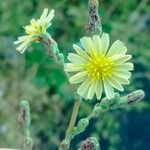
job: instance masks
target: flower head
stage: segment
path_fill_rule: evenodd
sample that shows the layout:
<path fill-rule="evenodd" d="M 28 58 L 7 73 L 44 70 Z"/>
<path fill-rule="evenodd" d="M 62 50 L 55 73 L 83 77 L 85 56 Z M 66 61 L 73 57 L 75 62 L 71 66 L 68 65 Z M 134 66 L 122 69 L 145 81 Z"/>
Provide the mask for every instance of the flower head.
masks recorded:
<path fill-rule="evenodd" d="M 79 84 L 79 86 L 77 90 L 77 93 L 82 97 L 86 99 L 92 99 L 95 94 L 98 100 L 99 99 L 100 99 L 103 92 L 104 92 L 109 99 L 114 97 L 114 88 L 120 91 L 124 90 L 122 86 L 124 84 L 129 84 L 129 79 L 131 75 L 129 71 L 133 70 L 133 64 L 128 62 L 127 62 L 130 58 L 131 60 L 131 55 L 126 55 L 127 49 L 125 45 L 119 40 L 115 41 L 109 49 L 109 36 L 107 33 L 103 33 L 101 37 L 97 35 L 92 36 L 92 38 L 88 37 L 84 37 L 80 39 L 81 44 L 83 48 L 81 48 L 75 44 L 73 46 L 77 54 L 71 53 L 69 53 L 68 58 L 71 63 L 66 63 L 65 66 L 65 71 L 75 73 L 70 77 L 69 81 L 73 84 Z"/>
<path fill-rule="evenodd" d="M 54 16 L 54 12 L 53 8 L 49 13 L 48 9 L 44 9 L 44 10 L 40 18 L 41 19 L 34 20 L 36 19 L 32 19 L 30 22 L 30 25 L 28 25 L 24 27 L 25 31 L 25 32 L 27 35 L 19 37 L 17 42 L 16 40 L 15 42 L 13 43 L 17 45 L 19 44 L 19 47 L 18 45 L 17 49 L 20 53 L 23 53 L 31 43 L 35 41 L 39 41 L 41 36 L 46 33 L 46 30 L 50 27 L 51 23 L 51 19 L 52 20 Z"/>

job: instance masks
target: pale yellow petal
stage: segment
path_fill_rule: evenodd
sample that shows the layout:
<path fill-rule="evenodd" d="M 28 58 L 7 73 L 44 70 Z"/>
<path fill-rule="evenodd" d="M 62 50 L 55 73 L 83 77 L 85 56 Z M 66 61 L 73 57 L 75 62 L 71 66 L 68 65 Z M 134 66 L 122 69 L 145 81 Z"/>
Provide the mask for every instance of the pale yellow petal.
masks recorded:
<path fill-rule="evenodd" d="M 82 83 L 77 90 L 77 92 L 82 98 L 84 96 L 85 98 L 84 94 L 86 94 L 86 96 L 89 88 L 89 87 L 92 82 L 91 83 L 91 79 L 88 79 Z"/>
<path fill-rule="evenodd" d="M 105 93 L 107 98 L 109 99 L 114 98 L 114 93 L 115 95 L 114 90 L 113 88 L 108 81 L 105 80 L 103 81 Z"/>
<path fill-rule="evenodd" d="M 73 47 L 78 54 L 84 58 L 90 60 L 91 59 L 89 55 L 83 50 L 78 46 L 75 44 L 74 43 Z"/>
<path fill-rule="evenodd" d="M 64 66 L 65 71 L 70 72 L 75 72 L 84 70 L 85 66 L 80 64 L 68 63 L 67 62 Z"/>
<path fill-rule="evenodd" d="M 127 51 L 127 49 L 124 43 L 119 40 L 115 41 L 109 50 L 107 54 L 107 56 L 109 56 L 117 54 L 125 54 Z"/>
<path fill-rule="evenodd" d="M 41 24 L 43 21 L 44 19 L 45 21 L 48 13 L 48 9 L 46 7 L 43 11 L 43 12 L 39 20 Z"/>
<path fill-rule="evenodd" d="M 120 91 L 124 91 L 124 89 L 120 83 L 116 80 L 115 81 L 112 77 L 108 77 L 110 78 L 107 78 L 107 80 L 111 85 L 112 86 L 118 90 Z"/>
<path fill-rule="evenodd" d="M 91 52 L 91 50 L 89 50 L 87 41 L 86 37 L 82 37 L 80 40 L 80 42 L 85 51 L 90 54 Z"/>
<path fill-rule="evenodd" d="M 92 99 L 96 91 L 96 83 L 97 82 L 93 81 L 90 86 L 87 94 L 88 94 L 87 98 L 88 96 L 88 99 Z"/>
<path fill-rule="evenodd" d="M 102 54 L 102 43 L 101 39 L 99 35 L 96 35 L 92 36 L 92 38 L 93 44 L 98 54 Z"/>
<path fill-rule="evenodd" d="M 67 59 L 68 57 L 68 60 L 74 63 L 78 64 L 82 63 L 80 64 L 88 63 L 88 61 L 84 58 L 78 55 L 73 53 L 69 53 Z"/>
<path fill-rule="evenodd" d="M 52 19 L 53 19 L 55 11 L 53 8 L 49 13 L 46 19 L 47 23 L 49 24 Z"/>
<path fill-rule="evenodd" d="M 87 44 L 88 48 L 88 52 L 89 50 L 91 54 L 94 54 L 98 51 L 96 51 L 94 46 L 93 43 L 92 39 L 90 37 L 86 37 Z"/>
<path fill-rule="evenodd" d="M 117 55 L 113 55 L 110 57 L 109 58 L 114 61 L 117 65 L 120 64 L 121 64 L 131 59 L 133 57 L 131 55 L 127 55 L 115 54 Z"/>
<path fill-rule="evenodd" d="M 103 33 L 101 38 L 102 44 L 102 53 L 105 55 L 108 49 L 109 45 L 109 35 L 107 33 Z"/>
<path fill-rule="evenodd" d="M 95 53 L 93 52 L 97 52 L 96 51 L 93 44 L 92 39 L 89 37 L 84 37 L 80 39 L 80 41 L 82 45 L 85 50 L 85 52 L 86 50 L 89 55 Z"/>
<path fill-rule="evenodd" d="M 22 54 L 27 48 L 30 44 L 31 44 L 32 40 L 31 41 L 29 40 L 27 41 L 26 41 L 20 44 L 16 49 L 18 51 Z"/>
<path fill-rule="evenodd" d="M 121 71 L 117 70 L 119 71 L 116 70 L 112 72 L 114 73 L 113 74 L 117 75 L 118 76 L 123 78 L 128 79 L 131 77 L 131 73 L 125 70 L 123 71 Z"/>
<path fill-rule="evenodd" d="M 102 82 L 101 80 L 100 80 L 96 82 L 96 95 L 98 100 L 101 98 L 102 92 L 103 91 Z"/>
<path fill-rule="evenodd" d="M 74 84 L 79 83 L 85 81 L 88 77 L 87 78 L 87 73 L 85 72 L 80 72 L 74 75 L 69 79 L 70 83 Z"/>
<path fill-rule="evenodd" d="M 114 74 L 113 73 L 111 77 L 115 80 L 119 82 L 120 84 L 124 84 L 128 85 L 130 83 L 128 79 L 122 78 Z"/>
<path fill-rule="evenodd" d="M 122 64 L 116 65 L 117 68 L 121 70 L 126 70 L 130 71 L 134 69 L 134 67 L 132 63 L 124 63 Z"/>

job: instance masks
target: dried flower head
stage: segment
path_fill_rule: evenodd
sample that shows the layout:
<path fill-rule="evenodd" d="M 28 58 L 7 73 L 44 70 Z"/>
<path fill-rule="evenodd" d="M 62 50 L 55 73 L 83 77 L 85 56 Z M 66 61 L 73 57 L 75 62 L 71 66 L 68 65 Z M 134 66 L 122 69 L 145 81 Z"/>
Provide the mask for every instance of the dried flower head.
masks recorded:
<path fill-rule="evenodd" d="M 40 18 L 41 19 L 34 20 L 36 19 L 32 19 L 30 22 L 30 25 L 28 25 L 24 27 L 25 31 L 25 32 L 27 35 L 19 37 L 17 41 L 14 42 L 14 44 L 18 45 L 17 50 L 18 51 L 22 54 L 28 47 L 28 46 L 33 43 L 31 42 L 39 41 L 42 35 L 46 33 L 46 30 L 50 27 L 51 23 L 51 19 L 52 20 L 54 16 L 54 12 L 53 8 L 49 13 L 48 9 L 44 9 L 44 10 Z"/>
<path fill-rule="evenodd" d="M 95 94 L 96 94 L 97 99 L 100 99 L 103 91 L 104 91 L 106 95 L 109 99 L 114 97 L 114 88 L 115 88 L 120 91 L 122 91 L 125 89 L 121 86 L 124 84 L 129 84 L 129 79 L 131 75 L 129 71 L 133 70 L 133 64 L 128 62 L 127 62 L 130 58 L 131 60 L 131 55 L 126 55 L 127 49 L 123 42 L 119 40 L 115 41 L 111 47 L 109 49 L 109 36 L 107 33 L 103 33 L 101 37 L 99 35 L 95 35 L 91 37 L 84 37 L 80 39 L 81 44 L 83 48 L 81 48 L 75 44 L 73 46 L 77 54 L 71 53 L 69 53 L 68 58 L 71 63 L 66 63 L 65 68 L 66 71 L 75 73 L 70 79 L 69 81 L 73 84 L 80 84 L 80 85 L 77 90 L 77 93 L 82 97 L 86 99 L 92 99 Z"/>

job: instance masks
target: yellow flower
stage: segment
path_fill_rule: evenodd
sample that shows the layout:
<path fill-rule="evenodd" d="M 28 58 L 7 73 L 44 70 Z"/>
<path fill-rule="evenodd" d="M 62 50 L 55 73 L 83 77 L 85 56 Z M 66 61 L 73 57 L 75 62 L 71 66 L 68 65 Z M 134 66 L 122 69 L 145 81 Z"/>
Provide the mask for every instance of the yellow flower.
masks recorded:
<path fill-rule="evenodd" d="M 77 90 L 77 93 L 82 97 L 86 99 L 92 99 L 95 94 L 98 100 L 99 99 L 100 99 L 103 92 L 104 92 L 106 96 L 110 99 L 114 97 L 114 88 L 120 91 L 124 90 L 122 86 L 124 84 L 129 84 L 129 79 L 131 75 L 129 71 L 133 70 L 133 64 L 128 62 L 127 62 L 130 58 L 131 60 L 131 55 L 126 55 L 127 49 L 123 42 L 119 40 L 115 41 L 109 49 L 109 36 L 107 33 L 103 33 L 101 37 L 97 35 L 92 36 L 92 38 L 88 37 L 84 37 L 80 39 L 80 42 L 83 48 L 81 48 L 75 44 L 74 43 L 73 47 L 77 53 L 78 54 L 70 53 L 69 52 L 68 59 L 72 63 L 66 63 L 65 66 L 65 71 L 74 73 L 72 74 L 74 75 L 70 77 L 69 81 L 73 84 L 79 84 L 79 86 Z"/>
<path fill-rule="evenodd" d="M 17 41 L 14 42 L 14 44 L 18 45 L 17 50 L 18 51 L 22 54 L 28 47 L 28 46 L 32 44 L 32 42 L 37 41 L 39 41 L 41 36 L 46 33 L 46 30 L 50 27 L 51 23 L 51 19 L 52 20 L 54 16 L 54 12 L 53 8 L 49 13 L 48 9 L 44 9 L 44 10 L 40 18 L 40 19 L 37 20 L 33 19 L 30 21 L 30 25 L 28 25 L 24 27 L 25 31 L 25 32 L 27 35 L 19 37 Z"/>
<path fill-rule="evenodd" d="M 30 25 L 28 25 L 24 27 L 27 34 L 31 36 L 41 35 L 39 34 L 43 33 L 42 34 L 46 32 L 46 29 L 50 27 L 51 23 L 51 19 L 52 20 L 54 16 L 54 12 L 53 8 L 48 14 L 48 9 L 44 9 L 44 10 L 40 18 L 40 19 L 37 20 L 33 19 L 30 21 Z"/>

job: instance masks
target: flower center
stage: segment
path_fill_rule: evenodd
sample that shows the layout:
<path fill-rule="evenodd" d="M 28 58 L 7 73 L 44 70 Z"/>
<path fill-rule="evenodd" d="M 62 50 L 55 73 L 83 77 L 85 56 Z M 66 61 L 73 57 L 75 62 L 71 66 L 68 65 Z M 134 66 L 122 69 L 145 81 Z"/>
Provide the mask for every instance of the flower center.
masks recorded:
<path fill-rule="evenodd" d="M 37 21 L 33 19 L 32 21 L 31 19 L 31 24 L 25 27 L 26 32 L 27 34 L 33 36 L 31 35 L 40 34 L 42 32 L 42 28 L 41 27 Z"/>
<path fill-rule="evenodd" d="M 92 59 L 87 65 L 86 71 L 87 71 L 89 77 L 90 77 L 94 80 L 103 80 L 110 76 L 111 76 L 112 72 L 112 67 L 113 69 L 114 62 L 105 56 L 103 55 L 99 55 L 97 56 L 93 56 Z"/>

